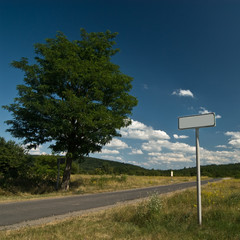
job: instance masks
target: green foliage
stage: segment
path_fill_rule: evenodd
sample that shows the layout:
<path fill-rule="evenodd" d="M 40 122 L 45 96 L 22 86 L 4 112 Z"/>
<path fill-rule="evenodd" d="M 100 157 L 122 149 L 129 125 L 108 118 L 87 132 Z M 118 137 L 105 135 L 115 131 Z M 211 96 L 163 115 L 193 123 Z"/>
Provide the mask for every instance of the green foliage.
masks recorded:
<path fill-rule="evenodd" d="M 118 209 L 113 212 L 111 221 L 118 225 L 122 226 L 121 232 L 125 226 L 130 225 L 132 229 L 138 228 L 141 233 L 142 239 L 215 239 L 239 239 L 240 236 L 239 231 L 239 209 L 240 205 L 239 190 L 240 182 L 235 180 L 232 180 L 209 184 L 203 189 L 207 192 L 202 196 L 203 218 L 203 225 L 199 227 L 197 219 L 196 192 L 191 190 L 184 191 L 183 193 L 179 193 L 161 200 L 158 196 L 152 196 L 149 201 L 144 201 L 137 205 L 128 206 Z M 138 239 L 138 237 L 133 234 L 130 239 Z M 212 199 L 209 204 L 208 199 Z M 210 195 L 206 195 L 206 193 L 211 193 Z"/>
<path fill-rule="evenodd" d="M 51 224 L 41 227 L 20 229 L 20 231 L 0 231 L 0 239 L 54 239 L 52 238 L 61 239 L 107 239 L 156 240 L 236 240 L 240 239 L 239 225 L 240 221 L 239 208 L 240 210 L 240 202 L 235 201 L 236 194 L 239 193 L 240 183 L 239 179 L 220 182 L 215 185 L 210 184 L 204 187 L 208 191 L 215 191 L 220 187 L 225 198 L 219 198 L 216 194 L 214 199 L 219 201 L 219 204 L 207 205 L 203 205 L 203 223 L 201 227 L 198 225 L 197 216 L 197 209 L 194 205 L 196 201 L 196 191 L 189 190 L 159 199 L 158 197 L 151 202 L 147 201 L 119 206 L 99 213 L 87 214 L 83 217 L 75 217 L 59 223 Z M 137 208 L 142 213 L 136 219 L 137 213 Z M 138 219 L 138 222 L 133 220 Z"/>
<path fill-rule="evenodd" d="M 5 139 L 1 137 L 0 138 L 0 176 L 5 180 L 3 181 L 10 180 L 17 180 L 26 176 L 29 172 L 30 167 L 28 163 L 28 159 L 24 149 L 13 141 L 5 141 Z"/>
<path fill-rule="evenodd" d="M 115 136 L 119 135 L 116 130 L 128 125 L 130 123 L 128 116 L 137 102 L 136 98 L 128 94 L 132 87 L 131 83 L 132 78 L 120 72 L 119 66 L 110 62 L 110 58 L 118 52 L 118 49 L 113 49 L 114 39 L 117 34 L 109 31 L 102 33 L 87 33 L 83 28 L 81 31 L 81 40 L 70 41 L 64 34 L 59 32 L 54 39 L 46 39 L 46 43 L 42 44 L 35 44 L 36 64 L 29 64 L 27 58 L 23 58 L 19 61 L 12 62 L 12 66 L 20 69 L 26 74 L 24 79 L 25 85 L 17 85 L 19 97 L 15 98 L 15 103 L 8 106 L 3 107 L 13 113 L 14 119 L 5 122 L 12 127 L 7 130 L 13 135 L 18 138 L 24 138 L 24 144 L 28 143 L 30 147 L 36 146 L 45 142 L 56 140 L 50 147 L 56 152 L 68 151 L 74 157 L 101 150 L 101 146 L 106 144 Z"/>
<path fill-rule="evenodd" d="M 149 201 L 148 202 L 144 202 L 138 205 L 136 209 L 136 213 L 133 217 L 133 219 L 132 219 L 134 223 L 140 226 L 149 225 L 153 224 L 159 220 L 161 212 L 162 206 L 162 202 L 158 195 L 156 194 L 155 194 L 151 196 Z"/>
<path fill-rule="evenodd" d="M 122 174 L 142 176 L 170 176 L 172 170 L 162 170 L 146 169 L 139 166 L 123 163 L 113 161 L 98 159 L 96 158 L 84 157 L 82 161 L 79 166 L 80 172 L 78 173 L 93 174 L 118 174 L 116 175 Z M 229 177 L 240 178 L 240 163 L 235 163 L 237 164 L 217 165 L 201 166 L 201 176 L 218 177 Z M 192 168 L 187 168 L 176 170 L 174 170 L 174 176 L 196 176 L 196 167 Z"/>
<path fill-rule="evenodd" d="M 214 177 L 230 177 L 239 178 L 240 176 L 240 163 L 235 163 L 237 164 L 218 165 L 213 165 L 201 166 L 201 175 L 205 176 Z M 186 168 L 179 170 L 175 170 L 174 173 L 175 176 L 196 176 L 196 167 L 192 168 Z"/>
<path fill-rule="evenodd" d="M 118 65 L 114 64 L 110 61 L 112 56 L 116 54 L 119 50 L 113 48 L 117 34 L 109 31 L 96 33 L 88 33 L 83 29 L 81 29 L 81 40 L 70 41 L 63 33 L 58 32 L 55 39 L 46 39 L 46 43 L 42 44 L 35 44 L 35 64 L 29 64 L 28 59 L 23 57 L 20 61 L 13 61 L 12 66 L 21 70 L 25 73 L 24 82 L 26 84 L 17 86 L 19 96 L 15 99 L 14 103 L 3 107 L 12 113 L 13 119 L 5 122 L 12 127 L 7 130 L 15 137 L 24 139 L 24 144 L 28 144 L 29 148 L 35 147 L 46 142 L 55 142 L 49 147 L 56 153 L 63 152 L 67 152 L 66 166 L 63 178 L 63 182 L 65 182 L 65 188 L 68 189 L 70 180 L 71 165 L 73 160 L 81 156 L 98 151 L 115 136 L 120 136 L 117 130 L 130 124 L 129 114 L 131 114 L 133 107 L 137 105 L 137 99 L 129 94 L 132 87 L 131 82 L 132 78 L 122 73 Z"/>
<path fill-rule="evenodd" d="M 31 168 L 32 173 L 32 177 L 41 181 L 49 181 L 56 182 L 58 170 L 57 167 L 57 158 L 56 156 L 42 155 L 40 156 L 35 156 L 33 159 L 33 164 Z M 63 170 L 62 166 L 61 169 L 60 173 L 62 176 Z"/>
<path fill-rule="evenodd" d="M 141 167 L 130 164 L 122 163 L 114 161 L 104 160 L 96 158 L 88 157 L 84 157 L 84 161 L 82 161 L 79 165 L 81 173 L 90 174 L 108 174 L 113 175 L 111 174 L 119 175 L 123 174 L 132 175 L 159 175 L 159 171 L 155 170 L 151 170 L 145 169 Z"/>
<path fill-rule="evenodd" d="M 162 212 L 161 212 L 163 205 L 162 201 L 158 195 L 157 194 L 153 194 L 149 199 L 150 200 L 143 201 L 135 207 L 127 207 L 121 210 L 123 210 L 124 211 L 116 212 L 114 215 L 114 221 L 121 222 L 127 222 L 136 225 L 140 227 L 152 226 L 158 224 L 160 219 L 161 219 Z"/>
<path fill-rule="evenodd" d="M 34 156 L 28 155 L 23 147 L 17 144 L 13 141 L 6 141 L 4 138 L 0 137 L 0 178 L 1 186 L 10 190 L 14 191 L 14 187 L 19 187 L 23 190 L 25 190 L 35 187 L 37 188 L 43 185 L 47 186 L 54 185 L 56 181 L 57 175 L 57 158 L 54 156 Z M 60 175 L 62 175 L 63 171 L 63 167 L 61 167 Z"/>

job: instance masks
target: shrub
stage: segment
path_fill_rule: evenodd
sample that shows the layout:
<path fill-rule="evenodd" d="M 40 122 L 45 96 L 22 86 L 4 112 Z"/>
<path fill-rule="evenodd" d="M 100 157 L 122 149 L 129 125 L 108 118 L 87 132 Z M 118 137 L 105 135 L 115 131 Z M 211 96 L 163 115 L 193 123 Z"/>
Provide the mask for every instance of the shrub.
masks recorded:
<path fill-rule="evenodd" d="M 1 137 L 0 138 L 0 175 L 5 182 L 7 181 L 11 181 L 18 180 L 21 176 L 21 178 L 25 178 L 28 173 L 30 169 L 30 165 L 28 163 L 28 159 L 26 154 L 24 148 L 17 144 L 13 141 L 5 141 L 5 139 Z"/>
<path fill-rule="evenodd" d="M 141 226 L 148 224 L 154 224 L 159 221 L 159 219 L 161 212 L 162 206 L 162 202 L 158 195 L 157 194 L 153 194 L 150 198 L 150 200 L 144 203 L 144 202 L 137 207 L 136 212 L 136 213 L 133 219 L 136 224 Z"/>
<path fill-rule="evenodd" d="M 33 161 L 33 165 L 31 169 L 33 174 L 32 177 L 41 181 L 56 181 L 57 177 L 58 170 L 57 165 L 57 158 L 56 156 L 48 155 L 41 155 L 39 156 L 35 156 Z M 61 169 L 61 171 L 60 175 L 62 175 L 63 169 Z"/>
<path fill-rule="evenodd" d="M 122 222 L 124 223 L 126 222 L 131 223 L 140 227 L 144 227 L 157 225 L 159 222 L 161 218 L 161 211 L 163 206 L 162 201 L 157 194 L 153 194 L 150 198 L 149 200 L 145 201 L 142 202 L 135 207 L 128 206 L 120 211 L 116 212 L 114 215 L 114 220 L 118 222 Z"/>

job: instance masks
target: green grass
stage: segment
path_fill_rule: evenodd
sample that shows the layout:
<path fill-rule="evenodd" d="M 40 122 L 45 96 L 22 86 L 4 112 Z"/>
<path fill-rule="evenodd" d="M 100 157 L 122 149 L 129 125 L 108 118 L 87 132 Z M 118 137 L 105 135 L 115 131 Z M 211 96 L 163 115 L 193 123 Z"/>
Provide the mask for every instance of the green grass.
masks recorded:
<path fill-rule="evenodd" d="M 139 203 L 129 204 L 125 206 L 119 206 L 112 209 L 73 218 L 38 227 L 27 228 L 13 231 L 4 231 L 0 232 L 0 239 L 7 240 L 13 239 L 26 240 L 55 239 L 62 240 L 66 239 L 71 240 L 80 239 L 84 240 L 91 239 L 115 239 L 148 240 L 152 239 L 157 240 L 215 240 L 240 240 L 240 180 L 226 180 L 222 182 L 209 184 L 202 189 L 203 224 L 201 228 L 197 223 L 196 190 L 188 190 L 163 197 L 153 195 L 148 200 L 144 200 Z"/>
<path fill-rule="evenodd" d="M 172 180 L 171 177 L 151 176 L 144 176 L 110 175 L 85 175 L 77 174 L 71 176 L 70 191 L 55 191 L 53 187 L 44 186 L 31 188 L 29 191 L 22 192 L 21 190 L 16 187 L 12 187 L 8 190 L 0 188 L 0 202 L 12 201 L 16 201 L 40 198 L 54 197 L 69 196 L 67 195 L 79 194 L 96 193 L 129 189 L 154 186 L 159 185 L 173 184 L 180 182 L 191 181 L 195 181 L 195 177 L 174 177 Z"/>

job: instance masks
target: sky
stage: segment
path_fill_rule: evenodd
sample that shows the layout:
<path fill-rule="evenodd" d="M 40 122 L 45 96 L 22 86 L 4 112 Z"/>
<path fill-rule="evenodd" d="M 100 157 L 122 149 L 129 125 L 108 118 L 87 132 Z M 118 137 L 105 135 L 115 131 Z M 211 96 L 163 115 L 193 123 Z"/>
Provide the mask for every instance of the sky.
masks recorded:
<path fill-rule="evenodd" d="M 215 112 L 216 118 L 216 127 L 200 129 L 200 153 L 201 165 L 236 163 L 240 162 L 240 25 L 240 1 L 232 0 L 181 0 L 97 0 L 39 0 L 33 1 L 21 0 L 0 0 L 0 105 L 10 105 L 17 96 L 16 86 L 23 83 L 24 73 L 10 66 L 11 61 L 26 57 L 34 61 L 34 43 L 44 43 L 46 38 L 54 38 L 57 31 L 61 31 L 71 40 L 80 39 L 80 28 L 84 28 L 89 32 L 104 32 L 108 30 L 119 33 L 116 39 L 116 47 L 120 48 L 120 52 L 112 58 L 112 62 L 119 65 L 122 72 L 133 78 L 131 94 L 138 98 L 138 106 L 134 108 L 131 117 L 133 123 L 129 127 L 120 129 L 121 138 L 114 138 L 110 143 L 103 147 L 102 152 L 93 154 L 90 156 L 138 165 L 150 169 L 176 169 L 196 166 L 195 145 L 195 129 L 183 130 L 178 130 L 178 117 Z M 10 134 L 6 132 L 7 125 L 3 122 L 12 118 L 11 114 L 0 107 L 0 136 L 21 143 L 21 140 L 13 138 Z M 32 154 L 50 154 L 47 143 L 30 152 Z"/>

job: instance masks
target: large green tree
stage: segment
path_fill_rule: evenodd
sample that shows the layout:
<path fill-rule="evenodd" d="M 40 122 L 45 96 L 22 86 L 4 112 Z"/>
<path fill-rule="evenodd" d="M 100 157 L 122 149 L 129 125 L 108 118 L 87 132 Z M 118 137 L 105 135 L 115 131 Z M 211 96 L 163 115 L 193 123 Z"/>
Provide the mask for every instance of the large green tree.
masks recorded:
<path fill-rule="evenodd" d="M 119 66 L 111 62 L 111 57 L 116 54 L 119 50 L 114 48 L 116 33 L 107 32 L 88 33 L 83 29 L 80 30 L 81 40 L 70 41 L 63 33 L 58 32 L 55 39 L 46 39 L 46 43 L 42 43 L 35 44 L 35 64 L 29 64 L 28 59 L 23 57 L 20 61 L 13 61 L 11 66 L 21 69 L 25 74 L 24 80 L 25 84 L 17 86 L 19 96 L 15 98 L 14 103 L 8 106 L 3 107 L 12 113 L 13 119 L 5 122 L 11 126 L 8 130 L 14 137 L 23 138 L 25 143 L 31 148 L 47 142 L 51 142 L 50 148 L 57 153 L 62 152 L 66 152 L 66 167 L 63 175 L 62 188 L 67 190 L 69 186 L 72 161 L 77 158 L 101 150 L 102 146 L 109 142 L 114 137 L 119 135 L 117 130 L 130 124 L 129 116 L 132 112 L 132 108 L 137 105 L 137 99 L 129 93 L 132 87 L 132 78 L 126 75 L 121 72 Z"/>

